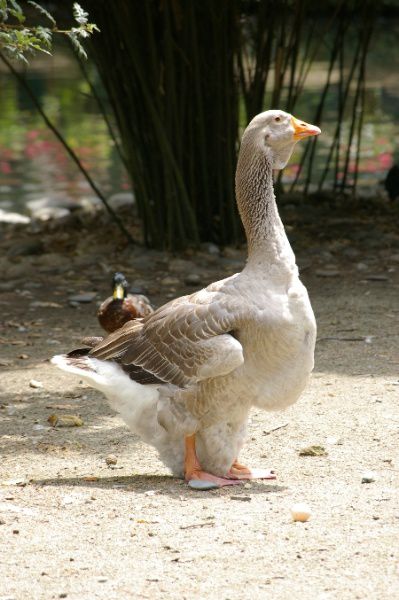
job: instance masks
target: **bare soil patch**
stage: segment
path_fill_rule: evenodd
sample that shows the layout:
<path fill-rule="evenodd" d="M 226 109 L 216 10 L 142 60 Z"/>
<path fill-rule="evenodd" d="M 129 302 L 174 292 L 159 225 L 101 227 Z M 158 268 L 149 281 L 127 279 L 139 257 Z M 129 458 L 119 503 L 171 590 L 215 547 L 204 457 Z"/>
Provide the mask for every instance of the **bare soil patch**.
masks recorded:
<path fill-rule="evenodd" d="M 135 289 L 147 293 L 156 305 L 241 269 L 245 250 L 226 248 L 218 255 L 212 246 L 178 256 L 126 246 L 112 225 L 96 228 L 93 223 L 46 227 L 34 232 L 21 228 L 6 228 L 0 231 L 0 306 L 1 310 L 0 405 L 1 456 L 0 471 L 0 598 L 27 599 L 67 598 L 71 600 L 140 598 L 297 599 L 372 599 L 399 598 L 399 352 L 399 256 L 398 209 L 390 205 L 308 205 L 292 201 L 281 209 L 319 323 L 316 365 L 312 382 L 296 405 L 282 413 L 252 412 L 248 441 L 241 458 L 250 465 L 276 468 L 277 482 L 254 482 L 244 487 L 196 493 L 168 474 L 153 450 L 132 435 L 99 394 L 48 364 L 48 357 L 77 345 L 83 336 L 101 334 L 95 315 L 96 303 L 107 296 L 113 270 L 123 270 Z M 83 420 L 82 427 L 52 428 L 46 419 L 51 415 L 75 414 Z M 308 502 L 313 513 L 307 523 L 292 523 L 289 507 L 296 502 Z M 95 291 L 94 301 L 71 306 L 70 295 Z M 325 454 L 300 457 L 301 450 L 312 445 L 323 446 Z M 366 474 L 372 482 L 361 483 Z"/>

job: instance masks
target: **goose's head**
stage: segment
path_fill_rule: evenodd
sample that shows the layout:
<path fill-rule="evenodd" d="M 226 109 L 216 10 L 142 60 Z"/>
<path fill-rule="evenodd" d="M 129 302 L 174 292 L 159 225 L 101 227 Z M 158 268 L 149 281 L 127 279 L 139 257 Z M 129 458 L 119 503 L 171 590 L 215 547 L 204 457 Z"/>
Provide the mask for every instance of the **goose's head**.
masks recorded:
<path fill-rule="evenodd" d="M 290 114 L 280 110 L 269 110 L 255 116 L 248 126 L 243 135 L 242 142 L 251 144 L 264 153 L 268 158 L 271 165 L 272 169 L 283 169 L 286 165 L 291 155 L 295 145 L 300 140 L 312 136 L 319 135 L 321 131 L 318 127 L 297 119 Z"/>

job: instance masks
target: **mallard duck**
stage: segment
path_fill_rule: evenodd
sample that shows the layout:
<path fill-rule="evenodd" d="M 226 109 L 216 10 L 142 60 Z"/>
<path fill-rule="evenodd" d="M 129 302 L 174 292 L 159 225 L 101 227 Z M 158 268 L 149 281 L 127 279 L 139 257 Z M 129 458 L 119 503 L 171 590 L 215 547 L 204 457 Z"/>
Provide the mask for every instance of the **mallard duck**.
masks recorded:
<path fill-rule="evenodd" d="M 154 311 L 147 297 L 139 294 L 127 294 L 128 288 L 128 283 L 124 275 L 120 272 L 116 272 L 113 277 L 112 284 L 113 295 L 105 300 L 100 306 L 97 313 L 98 320 L 103 329 L 109 333 L 113 332 L 120 328 L 127 322 L 131 320 L 144 317 L 150 314 Z"/>
<path fill-rule="evenodd" d="M 243 134 L 236 172 L 236 199 L 248 242 L 248 260 L 242 271 L 194 293 L 173 300 L 140 321 L 130 321 L 90 349 L 82 349 L 54 357 L 51 361 L 62 369 L 75 374 L 105 394 L 110 404 L 121 416 L 133 432 L 157 449 L 161 459 L 174 475 L 184 477 L 192 488 L 205 489 L 235 484 L 256 477 L 275 479 L 272 469 L 255 470 L 240 464 L 237 459 L 244 440 L 249 411 L 254 406 L 268 410 L 282 409 L 294 403 L 302 392 L 313 369 L 316 323 L 306 289 L 300 281 L 294 256 L 277 209 L 273 187 L 272 171 L 286 166 L 297 141 L 320 134 L 320 129 L 279 110 L 269 110 L 258 115 L 250 123 Z"/>

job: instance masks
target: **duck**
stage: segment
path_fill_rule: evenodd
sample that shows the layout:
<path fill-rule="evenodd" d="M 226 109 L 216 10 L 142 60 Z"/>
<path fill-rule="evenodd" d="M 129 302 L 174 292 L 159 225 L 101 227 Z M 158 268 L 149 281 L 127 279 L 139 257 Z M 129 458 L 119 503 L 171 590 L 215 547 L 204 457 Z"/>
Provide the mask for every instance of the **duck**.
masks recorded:
<path fill-rule="evenodd" d="M 132 431 L 157 450 L 161 460 L 176 477 L 184 478 L 190 487 L 197 490 L 206 490 L 238 484 L 255 478 L 276 479 L 276 474 L 273 468 L 254 469 L 239 462 L 239 454 L 245 440 L 248 418 L 253 407 L 271 411 L 284 409 L 296 402 L 304 390 L 313 370 L 316 333 L 316 323 L 306 288 L 300 280 L 295 258 L 278 211 L 273 185 L 273 171 L 284 169 L 298 141 L 320 134 L 320 129 L 281 110 L 267 110 L 254 117 L 243 133 L 237 161 L 235 184 L 237 205 L 247 239 L 248 255 L 242 271 L 209 285 L 203 289 L 170 301 L 139 321 L 131 320 L 96 344 L 53 357 L 52 364 L 77 376 L 104 394 L 112 408 L 118 413 Z"/>
<path fill-rule="evenodd" d="M 144 317 L 154 312 L 154 310 L 149 300 L 146 296 L 138 294 L 133 295 L 127 293 L 129 285 L 126 278 L 122 272 L 117 272 L 113 274 L 112 285 L 113 294 L 102 302 L 97 312 L 97 317 L 100 324 L 105 331 L 110 333 L 115 331 L 131 320 Z"/>

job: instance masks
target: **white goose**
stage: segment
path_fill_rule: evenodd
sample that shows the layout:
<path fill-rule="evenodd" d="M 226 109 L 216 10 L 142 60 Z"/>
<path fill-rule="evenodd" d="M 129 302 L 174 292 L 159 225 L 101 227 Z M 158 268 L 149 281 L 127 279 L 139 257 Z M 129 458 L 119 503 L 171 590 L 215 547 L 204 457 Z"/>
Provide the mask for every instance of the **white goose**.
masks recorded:
<path fill-rule="evenodd" d="M 157 448 L 161 459 L 176 476 L 184 476 L 192 488 L 205 489 L 238 483 L 243 479 L 276 477 L 272 470 L 253 470 L 239 464 L 237 458 L 243 443 L 249 411 L 253 405 L 267 410 L 283 409 L 295 402 L 303 390 L 313 369 L 316 324 L 306 289 L 300 281 L 294 255 L 278 213 L 273 188 L 272 169 L 281 169 L 287 164 L 297 140 L 320 134 L 319 128 L 300 121 L 280 110 L 270 110 L 255 116 L 243 134 L 236 172 L 236 199 L 248 241 L 248 260 L 242 272 L 210 285 L 205 289 L 169 302 L 142 320 L 129 322 L 93 347 L 53 357 L 52 362 L 62 369 L 75 374 L 105 394 L 110 404 L 121 416 L 132 431 Z"/>

